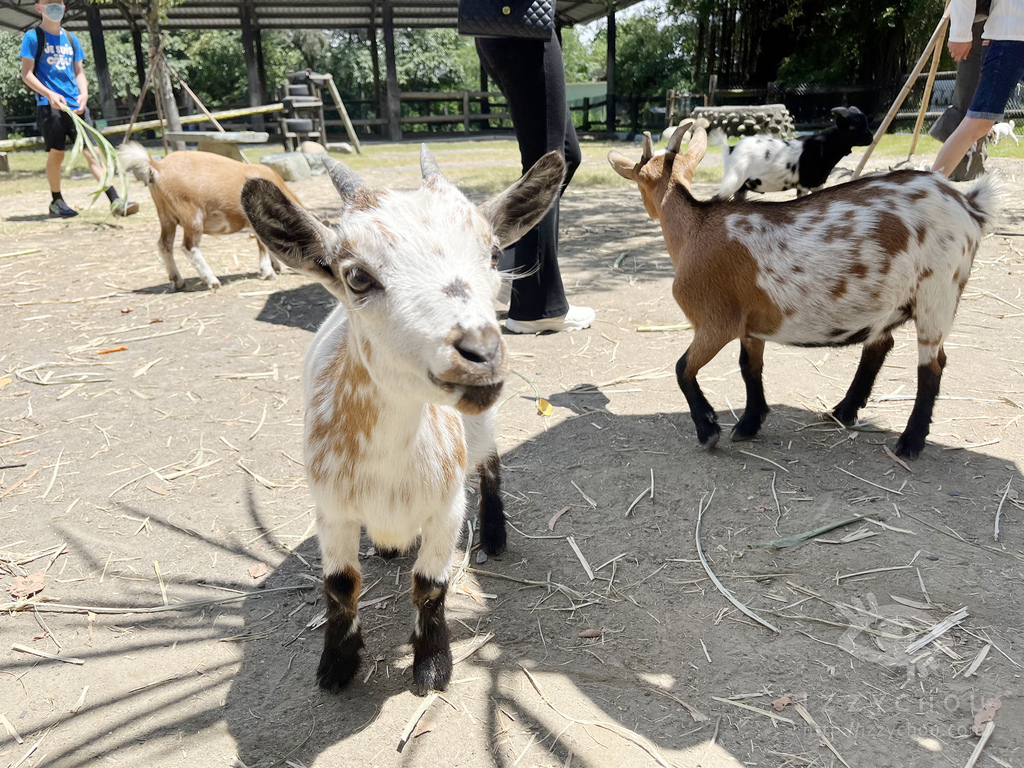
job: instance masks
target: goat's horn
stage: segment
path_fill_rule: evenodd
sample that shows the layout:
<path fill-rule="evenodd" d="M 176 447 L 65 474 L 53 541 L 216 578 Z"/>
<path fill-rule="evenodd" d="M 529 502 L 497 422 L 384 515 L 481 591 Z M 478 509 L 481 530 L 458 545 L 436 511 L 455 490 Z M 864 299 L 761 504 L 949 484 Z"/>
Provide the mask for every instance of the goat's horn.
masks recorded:
<path fill-rule="evenodd" d="M 666 153 L 679 153 L 684 138 L 684 135 L 692 126 L 694 122 L 691 118 L 680 123 L 669 139 L 666 148 Z"/>
<path fill-rule="evenodd" d="M 368 187 L 364 181 L 351 169 L 347 165 L 324 154 L 323 161 L 331 180 L 341 197 L 346 200 L 352 197 L 359 189 Z"/>
<path fill-rule="evenodd" d="M 653 144 L 651 134 L 648 130 L 643 133 L 643 152 L 641 160 L 642 164 L 648 162 L 653 156 Z"/>
<path fill-rule="evenodd" d="M 425 143 L 421 144 L 420 165 L 424 182 L 428 184 L 434 181 L 446 181 L 438 166 L 434 157 Z"/>

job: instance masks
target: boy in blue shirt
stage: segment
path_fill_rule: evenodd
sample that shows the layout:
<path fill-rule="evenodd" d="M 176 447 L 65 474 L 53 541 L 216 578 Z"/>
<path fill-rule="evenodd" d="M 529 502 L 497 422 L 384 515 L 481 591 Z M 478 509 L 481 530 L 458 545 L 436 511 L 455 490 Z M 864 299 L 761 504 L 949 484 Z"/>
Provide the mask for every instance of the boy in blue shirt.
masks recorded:
<path fill-rule="evenodd" d="M 49 213 L 51 217 L 72 217 L 78 214 L 64 200 L 60 191 L 61 169 L 68 140 L 75 141 L 76 130 L 71 118 L 62 108 L 66 103 L 91 126 L 93 122 L 87 106 L 88 84 L 83 65 L 84 53 L 78 38 L 72 33 L 62 30 L 61 23 L 65 9 L 63 0 L 52 1 L 44 3 L 35 3 L 35 9 L 41 16 L 41 27 L 28 30 L 24 35 L 20 52 L 22 59 L 21 76 L 26 85 L 36 94 L 38 123 L 48 154 L 46 172 L 52 195 Z M 138 203 L 122 200 L 112 185 L 105 190 L 116 215 L 126 216 L 138 212 Z M 90 149 L 83 149 L 92 176 L 99 180 L 103 178 L 104 170 Z M 40 36 L 44 40 L 43 51 L 39 51 Z"/>

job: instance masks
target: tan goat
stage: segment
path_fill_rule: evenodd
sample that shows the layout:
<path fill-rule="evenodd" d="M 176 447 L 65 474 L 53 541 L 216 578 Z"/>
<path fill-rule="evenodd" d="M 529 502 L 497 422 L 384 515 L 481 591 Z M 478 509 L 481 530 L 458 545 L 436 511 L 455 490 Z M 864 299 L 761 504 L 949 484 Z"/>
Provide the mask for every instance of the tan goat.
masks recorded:
<path fill-rule="evenodd" d="M 158 247 L 174 289 L 181 290 L 185 283 L 174 261 L 173 248 L 177 225 L 183 228 L 182 248 L 208 288 L 220 288 L 220 282 L 202 257 L 199 246 L 202 234 L 231 234 L 251 226 L 241 204 L 241 191 L 246 180 L 253 178 L 267 179 L 281 189 L 289 199 L 301 205 L 276 171 L 264 165 L 248 164 L 208 152 L 176 152 L 159 161 L 152 158 L 143 146 L 135 142 L 129 142 L 118 149 L 121 163 L 149 188 L 161 225 Z M 257 236 L 259 255 L 259 275 L 261 279 L 273 279 L 281 267 L 277 259 Z"/>

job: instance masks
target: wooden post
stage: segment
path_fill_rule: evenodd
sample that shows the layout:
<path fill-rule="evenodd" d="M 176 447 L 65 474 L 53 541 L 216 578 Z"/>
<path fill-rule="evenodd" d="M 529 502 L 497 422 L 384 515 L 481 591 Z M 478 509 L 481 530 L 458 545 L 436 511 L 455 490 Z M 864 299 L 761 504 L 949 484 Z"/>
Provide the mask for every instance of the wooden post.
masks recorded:
<path fill-rule="evenodd" d="M 590 97 L 583 97 L 583 112 L 581 129 L 585 131 L 589 131 L 591 127 L 590 122 Z"/>
<path fill-rule="evenodd" d="M 151 65 L 154 69 L 153 74 L 153 87 L 157 102 L 158 119 L 166 120 L 167 128 L 172 131 L 181 131 L 180 116 L 171 85 L 170 76 L 162 50 L 163 45 L 159 14 L 159 4 L 155 3 L 146 16 L 147 27 L 149 34 Z M 175 141 L 172 146 L 176 152 L 185 150 L 185 142 Z"/>
<path fill-rule="evenodd" d="M 718 74 L 713 74 L 709 76 L 709 91 L 706 106 L 713 107 L 715 99 L 715 93 L 717 89 L 718 79 Z"/>
<path fill-rule="evenodd" d="M 386 66 L 386 104 L 387 134 L 388 139 L 392 141 L 402 141 L 401 120 L 401 108 L 395 51 L 393 13 L 392 0 L 384 0 L 383 30 L 384 35 Z"/>
<path fill-rule="evenodd" d="M 874 135 L 872 143 L 864 153 L 853 174 L 854 179 L 858 178 L 875 148 L 885 134 L 889 126 L 911 90 L 913 84 L 923 69 L 925 63 L 935 47 L 941 45 L 949 15 L 948 4 L 939 22 L 930 39 L 915 66 L 893 104 Z"/>
<path fill-rule="evenodd" d="M 470 103 L 469 92 L 463 92 L 463 115 L 464 131 L 467 136 L 470 132 Z"/>
<path fill-rule="evenodd" d="M 100 16 L 99 9 L 96 5 L 90 3 L 86 7 L 86 12 L 92 48 L 93 62 L 96 71 L 102 114 L 108 121 L 117 118 L 117 111 L 109 71 L 107 55 Z"/>
<path fill-rule="evenodd" d="M 607 63 L 606 76 L 606 93 L 607 131 L 614 134 L 616 129 L 615 67 L 616 35 L 616 20 L 614 10 L 607 16 L 607 38 L 606 59 Z"/>
<path fill-rule="evenodd" d="M 346 129 L 347 134 L 357 153 L 361 154 L 361 144 L 337 88 L 332 75 L 328 75 L 327 84 L 338 111 L 342 119 Z"/>
<path fill-rule="evenodd" d="M 940 42 L 935 45 L 931 66 L 925 86 L 920 109 L 915 125 L 912 141 L 908 155 L 908 162 L 915 153 L 932 92 L 942 52 L 941 37 Z"/>
<path fill-rule="evenodd" d="M 144 88 L 144 85 L 147 79 L 148 69 L 143 51 L 142 40 L 142 32 L 138 25 L 134 21 L 129 19 L 135 56 L 137 77 L 138 77 L 140 94 Z"/>
<path fill-rule="evenodd" d="M 0 140 L 7 140 L 8 132 L 3 104 L 3 96 L 2 89 L 0 89 Z"/>
<path fill-rule="evenodd" d="M 240 10 L 241 38 L 246 64 L 249 107 L 260 106 L 262 102 L 260 88 L 259 68 L 254 29 L 251 18 L 251 6 L 247 3 L 243 3 Z M 253 130 L 264 131 L 264 123 L 262 115 L 257 114 L 252 117 Z"/>

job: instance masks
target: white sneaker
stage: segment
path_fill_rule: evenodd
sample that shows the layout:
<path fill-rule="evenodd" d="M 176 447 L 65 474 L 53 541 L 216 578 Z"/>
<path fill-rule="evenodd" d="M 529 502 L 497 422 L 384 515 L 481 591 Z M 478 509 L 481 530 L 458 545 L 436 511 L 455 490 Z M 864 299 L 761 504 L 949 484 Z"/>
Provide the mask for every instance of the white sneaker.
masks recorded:
<path fill-rule="evenodd" d="M 580 307 L 570 306 L 566 315 L 556 317 L 525 321 L 508 318 L 505 322 L 505 327 L 509 332 L 519 334 L 567 331 L 582 330 L 590 327 L 594 321 L 596 316 L 594 310 L 588 307 Z"/>

